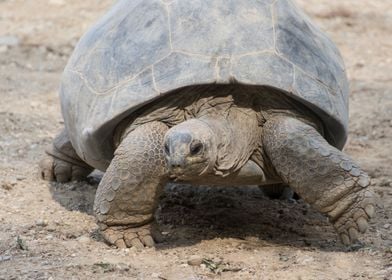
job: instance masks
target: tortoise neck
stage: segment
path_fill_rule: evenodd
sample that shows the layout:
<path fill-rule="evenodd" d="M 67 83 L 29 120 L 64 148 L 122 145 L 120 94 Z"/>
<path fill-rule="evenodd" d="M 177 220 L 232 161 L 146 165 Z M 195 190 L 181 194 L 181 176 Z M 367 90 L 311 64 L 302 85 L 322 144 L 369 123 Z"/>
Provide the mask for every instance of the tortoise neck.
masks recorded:
<path fill-rule="evenodd" d="M 217 141 L 217 159 L 215 167 L 215 171 L 216 175 L 225 176 L 242 168 L 258 147 L 261 140 L 261 129 L 259 125 L 257 115 L 254 110 L 232 106 L 228 111 L 215 111 L 202 115 L 198 119 L 208 125 L 215 134 Z"/>

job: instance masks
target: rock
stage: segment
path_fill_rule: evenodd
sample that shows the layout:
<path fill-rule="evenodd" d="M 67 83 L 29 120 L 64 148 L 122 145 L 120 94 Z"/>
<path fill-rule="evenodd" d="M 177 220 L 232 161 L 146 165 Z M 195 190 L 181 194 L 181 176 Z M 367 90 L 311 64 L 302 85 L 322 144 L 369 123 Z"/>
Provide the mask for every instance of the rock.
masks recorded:
<path fill-rule="evenodd" d="M 384 229 L 389 229 L 391 226 L 391 224 L 387 223 L 388 224 L 384 224 L 383 228 L 384 226 Z"/>
<path fill-rule="evenodd" d="M 8 261 L 11 260 L 11 256 L 0 256 L 0 262 L 4 261 Z"/>
<path fill-rule="evenodd" d="M 117 264 L 116 264 L 115 268 L 117 269 L 115 270 L 124 271 L 129 271 L 130 269 L 129 265 L 128 265 L 124 263 L 119 263 Z"/>
<path fill-rule="evenodd" d="M 279 256 L 279 260 L 285 262 L 287 262 L 289 259 L 289 257 L 285 255 L 281 254 Z"/>
<path fill-rule="evenodd" d="M 16 243 L 18 249 L 25 250 L 25 251 L 28 250 L 28 247 L 25 240 L 23 239 L 21 238 L 23 237 L 17 236 Z"/>
<path fill-rule="evenodd" d="M 12 190 L 13 186 L 11 183 L 7 182 L 3 182 L 1 185 L 1 187 L 5 190 L 10 191 L 8 190 Z"/>
<path fill-rule="evenodd" d="M 45 220 L 40 219 L 36 221 L 36 225 L 42 227 L 46 227 L 48 224 L 49 223 Z"/>
<path fill-rule="evenodd" d="M 302 256 L 297 258 L 297 263 L 303 265 L 308 265 L 310 263 L 314 262 L 314 258 L 310 256 Z"/>
<path fill-rule="evenodd" d="M 20 43 L 20 39 L 18 37 L 10 35 L 6 35 L 4 36 L 0 36 L 0 46 L 14 47 L 19 45 Z"/>
<path fill-rule="evenodd" d="M 82 235 L 84 236 L 80 236 L 77 240 L 82 243 L 86 243 L 90 242 L 90 238 L 88 236 Z"/>
<path fill-rule="evenodd" d="M 48 232 L 52 232 L 56 231 L 56 228 L 55 227 L 49 227 L 46 229 Z"/>
<path fill-rule="evenodd" d="M 54 236 L 50 234 L 46 236 L 45 239 L 48 240 L 53 240 L 54 238 Z"/>
<path fill-rule="evenodd" d="M 187 263 L 192 266 L 200 266 L 202 264 L 203 260 L 202 256 L 194 255 L 192 256 L 188 259 Z"/>
<path fill-rule="evenodd" d="M 49 0 L 49 2 L 48 2 L 50 5 L 61 6 L 65 5 L 65 1 L 63 0 Z"/>

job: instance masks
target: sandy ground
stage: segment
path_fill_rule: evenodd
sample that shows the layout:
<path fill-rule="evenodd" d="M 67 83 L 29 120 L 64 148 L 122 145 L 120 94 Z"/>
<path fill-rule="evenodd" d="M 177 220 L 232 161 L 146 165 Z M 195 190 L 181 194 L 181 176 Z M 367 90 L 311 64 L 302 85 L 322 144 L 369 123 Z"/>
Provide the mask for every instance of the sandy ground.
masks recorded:
<path fill-rule="evenodd" d="M 92 178 L 89 183 L 51 184 L 37 178 L 37 163 L 45 148 L 62 125 L 57 89 L 62 70 L 78 38 L 113 2 L 108 0 L 0 0 L 0 279 L 258 279 L 392 279 L 392 81 L 392 0 L 359 1 L 355 0 L 300 0 L 300 4 L 337 43 L 343 53 L 351 83 L 350 136 L 345 151 L 360 162 L 374 180 L 372 186 L 380 197 L 376 217 L 372 222 L 370 229 L 361 239 L 361 244 L 347 248 L 338 241 L 332 227 L 325 218 L 300 201 L 296 203 L 266 199 L 257 188 L 232 188 L 167 186 L 157 216 L 161 230 L 167 239 L 156 248 L 139 251 L 132 249 L 117 250 L 102 242 L 92 215 L 92 203 L 98 179 Z"/>

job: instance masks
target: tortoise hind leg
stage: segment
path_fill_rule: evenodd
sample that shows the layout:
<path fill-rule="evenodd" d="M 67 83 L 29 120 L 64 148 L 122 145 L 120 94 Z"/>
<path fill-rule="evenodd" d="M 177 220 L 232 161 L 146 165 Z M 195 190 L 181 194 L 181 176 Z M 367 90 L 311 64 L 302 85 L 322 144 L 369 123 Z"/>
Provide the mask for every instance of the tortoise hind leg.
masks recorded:
<path fill-rule="evenodd" d="M 55 138 L 51 147 L 46 150 L 46 156 L 40 161 L 39 165 L 41 178 L 46 180 L 62 182 L 75 181 L 79 181 L 85 179 L 94 169 L 80 159 L 73 147 L 68 137 L 66 130 L 64 128 Z"/>
<path fill-rule="evenodd" d="M 265 122 L 263 141 L 264 149 L 280 177 L 286 183 L 307 202 L 319 211 L 328 215 L 344 244 L 349 244 L 357 240 L 359 232 L 364 233 L 368 226 L 368 221 L 375 213 L 375 197 L 370 188 L 370 181 L 368 175 L 352 160 L 339 150 L 329 145 L 325 139 L 311 126 L 291 117 L 277 116 Z"/>
<path fill-rule="evenodd" d="M 115 156 L 103 177 L 98 187 L 95 200 L 94 208 L 102 234 L 106 241 L 120 248 L 127 247 L 150 247 L 154 245 L 152 229 L 153 216 L 158 203 L 158 198 L 165 184 L 168 180 L 163 147 L 164 136 L 168 128 L 161 122 L 152 122 L 140 126 L 125 137 L 115 152 Z"/>

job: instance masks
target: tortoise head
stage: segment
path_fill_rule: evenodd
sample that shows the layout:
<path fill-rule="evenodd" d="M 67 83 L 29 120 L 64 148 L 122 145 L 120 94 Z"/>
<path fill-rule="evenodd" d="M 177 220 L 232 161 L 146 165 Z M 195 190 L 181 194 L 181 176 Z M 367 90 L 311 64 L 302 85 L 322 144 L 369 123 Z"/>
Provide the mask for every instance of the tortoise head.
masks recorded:
<path fill-rule="evenodd" d="M 217 142 L 214 132 L 208 124 L 197 119 L 191 119 L 173 127 L 166 133 L 164 143 L 166 162 L 172 177 L 181 180 L 190 179 L 204 174 L 213 169 L 216 162 L 217 154 Z"/>

